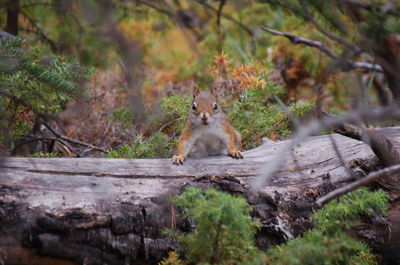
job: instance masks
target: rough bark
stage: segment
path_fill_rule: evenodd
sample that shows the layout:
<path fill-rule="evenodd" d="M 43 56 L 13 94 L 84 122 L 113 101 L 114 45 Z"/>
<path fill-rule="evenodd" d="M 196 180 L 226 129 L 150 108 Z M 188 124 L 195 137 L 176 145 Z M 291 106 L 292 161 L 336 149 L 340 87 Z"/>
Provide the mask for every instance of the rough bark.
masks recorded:
<path fill-rule="evenodd" d="M 235 160 L 228 157 L 214 157 L 203 159 L 188 159 L 183 166 L 174 166 L 169 159 L 111 159 L 89 158 L 4 158 L 0 160 L 0 264 L 59 264 L 153 264 L 171 250 L 175 249 L 175 242 L 161 233 L 164 228 L 176 228 L 187 232 L 195 226 L 190 220 L 179 220 L 179 211 L 169 204 L 170 197 L 181 192 L 188 186 L 213 187 L 246 197 L 253 208 L 252 216 L 263 224 L 255 239 L 258 246 L 263 249 L 301 234 L 313 225 L 308 217 L 313 210 L 312 206 L 316 199 L 330 191 L 363 176 L 379 167 L 373 153 L 366 144 L 340 135 L 332 135 L 341 154 L 339 159 L 328 135 L 311 137 L 293 149 L 291 157 L 281 158 L 286 161 L 282 167 L 259 192 L 252 191 L 248 185 L 257 175 L 261 167 L 265 166 L 287 142 L 266 142 L 258 148 L 244 152 L 245 159 Z M 400 184 L 398 176 L 380 181 L 377 185 L 383 186 L 390 192 L 391 206 L 387 219 L 366 220 L 355 231 L 355 235 L 369 244 L 382 258 L 382 264 L 395 264 L 400 258 Z M 379 130 L 393 143 L 395 149 L 400 149 L 400 127 Z M 343 161 L 356 173 L 349 179 L 348 171 L 339 161 Z"/>
<path fill-rule="evenodd" d="M 8 0 L 7 5 L 6 3 L 7 9 L 7 22 L 5 30 L 9 33 L 15 35 L 13 36 L 17 36 L 19 32 L 19 24 L 18 20 L 20 8 L 19 7 L 19 0 Z"/>

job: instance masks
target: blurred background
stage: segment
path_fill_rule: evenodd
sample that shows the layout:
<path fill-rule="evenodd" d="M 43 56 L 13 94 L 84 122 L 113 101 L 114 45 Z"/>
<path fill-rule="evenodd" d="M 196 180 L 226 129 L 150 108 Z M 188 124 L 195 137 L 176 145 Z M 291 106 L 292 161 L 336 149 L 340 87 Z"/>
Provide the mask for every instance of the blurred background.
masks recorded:
<path fill-rule="evenodd" d="M 197 83 L 203 91 L 213 86 L 218 87 L 224 109 L 242 136 L 245 150 L 260 145 L 262 136 L 281 141 L 289 136 L 299 123 L 312 117 L 318 117 L 322 111 L 338 114 L 348 111 L 392 104 L 400 95 L 399 69 L 400 39 L 400 5 L 398 1 L 340 0 L 327 1 L 305 0 L 264 1 L 246 0 L 159 0 L 100 0 L 0 0 L 0 113 L 0 154 L 39 157 L 77 156 L 138 157 L 168 157 L 172 155 L 190 106 L 192 88 Z"/>

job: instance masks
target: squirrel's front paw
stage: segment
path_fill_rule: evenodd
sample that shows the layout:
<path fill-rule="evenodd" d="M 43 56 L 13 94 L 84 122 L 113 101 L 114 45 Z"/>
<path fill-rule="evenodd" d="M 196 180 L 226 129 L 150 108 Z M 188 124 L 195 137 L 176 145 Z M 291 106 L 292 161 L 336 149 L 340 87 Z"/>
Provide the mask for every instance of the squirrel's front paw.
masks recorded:
<path fill-rule="evenodd" d="M 174 155 L 172 159 L 173 164 L 178 165 L 182 165 L 185 159 L 185 157 L 181 155 Z"/>
<path fill-rule="evenodd" d="M 230 153 L 229 152 L 229 156 L 230 156 L 235 159 L 243 159 L 243 154 L 239 151 L 234 151 Z"/>

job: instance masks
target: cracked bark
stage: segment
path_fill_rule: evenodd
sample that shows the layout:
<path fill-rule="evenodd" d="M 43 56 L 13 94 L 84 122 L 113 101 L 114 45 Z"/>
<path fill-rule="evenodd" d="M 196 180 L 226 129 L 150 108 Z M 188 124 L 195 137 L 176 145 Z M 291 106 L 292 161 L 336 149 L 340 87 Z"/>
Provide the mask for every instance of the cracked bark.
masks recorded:
<path fill-rule="evenodd" d="M 255 238 L 256 243 L 262 250 L 301 234 L 312 226 L 309 216 L 315 200 L 333 190 L 362 177 L 380 166 L 370 148 L 362 142 L 338 135 L 333 135 L 344 162 L 355 174 L 350 177 L 338 158 L 328 136 L 311 137 L 294 148 L 282 167 L 259 192 L 253 192 L 249 187 L 249 183 L 256 178 L 260 168 L 279 152 L 285 143 L 268 141 L 258 148 L 244 152 L 245 158 L 239 161 L 226 157 L 214 157 L 203 159 L 188 159 L 183 166 L 174 166 L 169 159 L 111 159 L 89 158 L 0 158 L 0 261 L 9 264 L 154 264 L 170 250 L 176 249 L 175 242 L 161 233 L 163 229 L 175 227 L 185 233 L 195 227 L 191 221 L 178 219 L 179 211 L 169 204 L 170 197 L 182 192 L 187 186 L 212 187 L 245 197 L 253 208 L 251 215 L 262 224 Z M 353 231 L 356 236 L 365 241 L 382 257 L 382 264 L 394 264 L 399 259 L 400 239 L 400 184 L 397 175 L 388 181 L 373 184 L 384 186 L 389 193 L 391 201 L 389 215 L 386 219 L 366 220 Z M 378 130 L 391 140 L 395 149 L 400 149 L 400 127 Z"/>

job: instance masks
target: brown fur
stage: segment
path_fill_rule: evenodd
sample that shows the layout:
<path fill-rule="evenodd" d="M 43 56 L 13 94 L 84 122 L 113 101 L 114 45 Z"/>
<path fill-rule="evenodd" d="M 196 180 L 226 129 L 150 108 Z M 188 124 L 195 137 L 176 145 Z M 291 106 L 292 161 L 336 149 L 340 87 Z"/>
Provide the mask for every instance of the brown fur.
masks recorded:
<path fill-rule="evenodd" d="M 218 104 L 217 93 L 216 89 L 213 87 L 210 92 L 201 92 L 197 86 L 193 90 L 193 104 L 188 116 L 183 132 L 179 139 L 178 148 L 178 154 L 172 158 L 173 164 L 182 164 L 187 156 L 200 157 L 211 155 L 217 155 L 226 154 L 237 159 L 244 157 L 240 151 L 241 143 L 240 134 L 235 130 L 226 116 Z"/>

